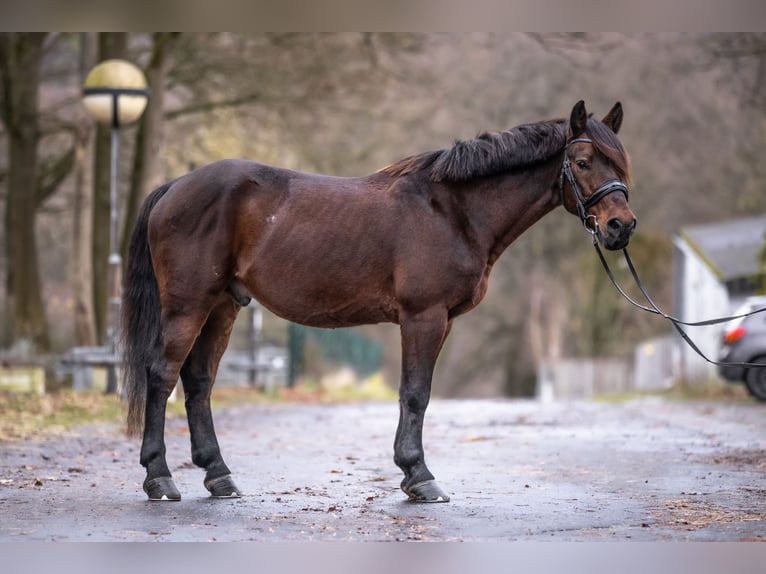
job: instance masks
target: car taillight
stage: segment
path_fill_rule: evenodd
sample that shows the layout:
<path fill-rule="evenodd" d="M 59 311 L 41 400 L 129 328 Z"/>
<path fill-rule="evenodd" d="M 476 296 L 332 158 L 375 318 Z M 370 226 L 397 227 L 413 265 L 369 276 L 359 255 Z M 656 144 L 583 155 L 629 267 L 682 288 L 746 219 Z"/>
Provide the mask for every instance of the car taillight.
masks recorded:
<path fill-rule="evenodd" d="M 740 340 L 746 333 L 745 327 L 740 326 L 725 333 L 724 338 L 724 342 L 727 344 L 732 344 Z"/>

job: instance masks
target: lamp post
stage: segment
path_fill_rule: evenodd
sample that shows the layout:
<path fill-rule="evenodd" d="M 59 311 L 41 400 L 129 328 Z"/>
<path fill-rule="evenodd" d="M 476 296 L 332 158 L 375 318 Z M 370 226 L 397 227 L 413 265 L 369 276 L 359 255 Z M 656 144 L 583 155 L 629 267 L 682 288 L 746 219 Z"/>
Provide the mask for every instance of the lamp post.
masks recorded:
<path fill-rule="evenodd" d="M 117 392 L 116 359 L 117 343 L 119 332 L 120 301 L 122 260 L 118 246 L 118 216 L 117 175 L 119 147 L 119 131 L 121 126 L 129 124 L 139 119 L 145 110 L 150 93 L 144 74 L 137 66 L 124 60 L 110 59 L 97 64 L 87 75 L 83 90 L 83 104 L 90 115 L 99 123 L 111 126 L 110 218 L 108 273 L 108 309 L 107 344 L 109 352 L 113 359 L 108 366 L 107 393 Z"/>

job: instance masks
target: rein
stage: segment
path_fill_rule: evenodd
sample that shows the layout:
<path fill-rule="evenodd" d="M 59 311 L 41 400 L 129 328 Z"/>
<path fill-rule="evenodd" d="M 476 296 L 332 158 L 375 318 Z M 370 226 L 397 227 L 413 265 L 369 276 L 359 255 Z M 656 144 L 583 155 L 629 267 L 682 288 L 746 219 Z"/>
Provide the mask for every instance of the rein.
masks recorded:
<path fill-rule="evenodd" d="M 696 322 L 689 322 L 683 321 L 664 312 L 656 305 L 647 292 L 640 279 L 626 247 L 622 249 L 628 267 L 635 282 L 649 306 L 642 305 L 634 300 L 621 288 L 609 266 L 599 245 L 598 238 L 598 225 L 594 215 L 590 215 L 586 212 L 607 195 L 615 191 L 621 191 L 628 200 L 628 188 L 621 182 L 616 180 L 605 183 L 585 200 L 582 196 L 571 168 L 571 164 L 565 148 L 565 156 L 560 177 L 561 199 L 564 204 L 564 180 L 568 181 L 573 192 L 578 215 L 586 230 L 590 233 L 594 248 L 605 271 L 611 282 L 623 298 L 634 306 L 644 311 L 658 315 L 669 321 L 692 350 L 707 362 L 718 366 L 765 367 L 764 363 L 724 362 L 712 360 L 698 347 L 681 326 L 694 327 L 720 324 L 766 311 L 766 307 L 739 315 L 717 318 Z M 592 139 L 580 138 L 568 142 L 566 147 L 576 142 L 592 143 Z M 588 226 L 588 221 L 591 217 L 595 221 L 592 227 Z"/>

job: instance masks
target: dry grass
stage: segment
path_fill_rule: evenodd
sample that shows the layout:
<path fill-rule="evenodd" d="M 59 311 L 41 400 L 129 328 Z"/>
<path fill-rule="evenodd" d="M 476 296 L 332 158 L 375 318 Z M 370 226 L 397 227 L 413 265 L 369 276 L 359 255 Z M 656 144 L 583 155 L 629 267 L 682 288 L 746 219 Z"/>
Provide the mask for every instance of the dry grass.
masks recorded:
<path fill-rule="evenodd" d="M 59 434 L 82 424 L 98 422 L 110 422 L 121 423 L 125 420 L 127 405 L 117 396 L 104 394 L 100 392 L 64 390 L 40 396 L 35 394 L 6 391 L 0 392 L 0 442 L 24 440 Z M 290 389 L 279 388 L 269 396 L 259 389 L 246 387 L 215 387 L 213 394 L 212 406 L 215 410 L 242 403 L 281 402 L 324 403 L 347 402 L 366 400 L 396 400 L 396 393 L 375 377 L 358 384 L 336 387 L 313 384 L 302 384 Z M 168 417 L 185 416 L 183 394 L 179 385 L 177 399 L 168 403 Z"/>
<path fill-rule="evenodd" d="M 91 422 L 110 421 L 124 419 L 125 407 L 117 396 L 107 396 L 101 393 L 87 392 L 61 391 L 40 396 L 35 394 L 14 392 L 0 392 L 0 441 L 29 439 L 43 435 L 61 433 L 77 425 Z"/>
<path fill-rule="evenodd" d="M 662 501 L 662 508 L 658 508 L 654 513 L 658 525 L 665 525 L 691 531 L 708 527 L 717 524 L 730 524 L 739 522 L 760 521 L 766 521 L 766 514 L 743 509 L 729 508 L 724 508 L 706 500 L 698 499 L 669 499 Z"/>

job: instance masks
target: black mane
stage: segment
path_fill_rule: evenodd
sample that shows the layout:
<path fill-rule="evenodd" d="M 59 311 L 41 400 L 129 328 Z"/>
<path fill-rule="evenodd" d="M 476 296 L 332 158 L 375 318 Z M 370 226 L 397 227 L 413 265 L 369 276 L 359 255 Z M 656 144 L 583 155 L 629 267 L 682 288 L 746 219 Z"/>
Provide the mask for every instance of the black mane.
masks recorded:
<path fill-rule="evenodd" d="M 406 158 L 379 171 L 395 176 L 402 176 L 425 170 L 432 182 L 461 182 L 473 179 L 498 175 L 546 161 L 564 150 L 568 123 L 564 119 L 522 125 L 503 132 L 482 134 L 473 140 L 456 142 L 451 148 L 426 152 Z M 590 116 L 584 136 L 592 139 L 595 150 L 613 164 L 621 181 L 631 186 L 630 159 L 625 149 L 613 131 L 601 121 Z"/>
<path fill-rule="evenodd" d="M 451 148 L 427 152 L 407 158 L 380 170 L 391 175 L 400 176 L 427 169 L 431 180 L 437 182 L 456 182 L 496 175 L 544 161 L 564 150 L 566 123 L 562 120 L 521 125 L 503 132 L 481 134 L 475 139 L 467 141 L 457 141 Z"/>

